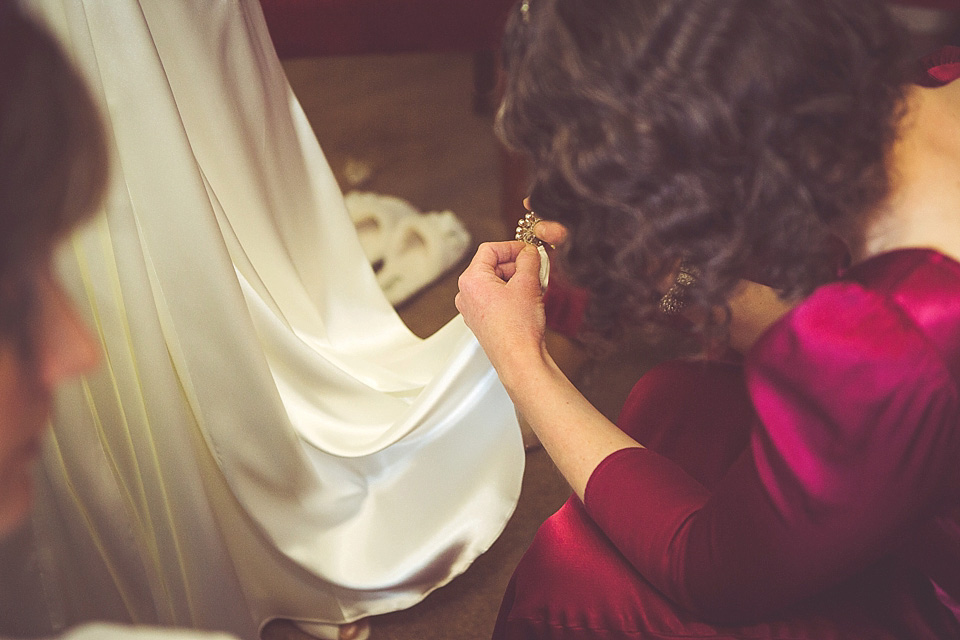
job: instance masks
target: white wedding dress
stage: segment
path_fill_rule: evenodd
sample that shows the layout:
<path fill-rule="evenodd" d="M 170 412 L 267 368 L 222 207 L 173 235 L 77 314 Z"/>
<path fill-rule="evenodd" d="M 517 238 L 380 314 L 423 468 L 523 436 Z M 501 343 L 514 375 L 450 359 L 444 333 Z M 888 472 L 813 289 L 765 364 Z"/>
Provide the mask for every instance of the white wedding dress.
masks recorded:
<path fill-rule="evenodd" d="M 340 622 L 409 607 L 463 571 L 500 534 L 519 497 L 524 455 L 513 407 L 477 343 L 458 317 L 426 341 L 411 334 L 386 302 L 364 257 L 333 175 L 286 80 L 255 0 L 22 0 L 56 35 L 81 69 L 103 111 L 112 146 L 112 175 L 103 213 L 73 238 L 60 260 L 65 280 L 105 348 L 100 368 L 58 396 L 54 431 L 43 456 L 33 521 L 4 551 L 6 566 L 21 567 L 0 575 L 0 634 L 50 632 L 89 618 L 221 630 L 252 639 L 271 617 Z"/>

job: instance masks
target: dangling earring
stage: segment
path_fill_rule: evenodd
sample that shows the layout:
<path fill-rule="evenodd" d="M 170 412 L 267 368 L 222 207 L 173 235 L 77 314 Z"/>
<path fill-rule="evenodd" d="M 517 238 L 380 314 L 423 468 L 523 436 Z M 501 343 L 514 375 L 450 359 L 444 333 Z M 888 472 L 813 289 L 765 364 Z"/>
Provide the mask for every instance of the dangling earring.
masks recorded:
<path fill-rule="evenodd" d="M 664 314 L 671 315 L 676 315 L 682 310 L 686 302 L 686 293 L 688 288 L 693 285 L 700 273 L 698 269 L 682 260 L 673 285 L 670 288 L 662 297 L 659 302 L 659 308 Z"/>

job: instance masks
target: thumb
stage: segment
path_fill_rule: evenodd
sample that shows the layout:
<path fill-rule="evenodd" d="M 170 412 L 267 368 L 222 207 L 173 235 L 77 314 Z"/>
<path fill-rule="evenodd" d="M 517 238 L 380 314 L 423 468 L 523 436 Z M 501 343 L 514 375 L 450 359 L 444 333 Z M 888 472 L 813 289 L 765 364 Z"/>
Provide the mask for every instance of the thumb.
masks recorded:
<path fill-rule="evenodd" d="M 567 229 L 561 224 L 553 221 L 545 220 L 540 220 L 534 227 L 535 235 L 541 240 L 553 246 L 561 245 L 566 240 L 568 233 Z"/>
<path fill-rule="evenodd" d="M 541 255 L 539 250 L 534 245 L 526 244 L 516 257 L 515 263 L 516 273 L 514 277 L 520 276 L 524 281 L 531 280 L 539 283 L 540 277 L 540 267 Z"/>

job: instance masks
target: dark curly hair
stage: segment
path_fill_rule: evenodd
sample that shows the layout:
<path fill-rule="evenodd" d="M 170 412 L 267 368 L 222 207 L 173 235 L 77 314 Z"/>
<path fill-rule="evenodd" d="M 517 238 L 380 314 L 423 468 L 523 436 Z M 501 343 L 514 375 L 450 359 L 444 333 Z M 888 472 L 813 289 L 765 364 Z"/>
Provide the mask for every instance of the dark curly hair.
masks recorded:
<path fill-rule="evenodd" d="M 29 351 L 34 298 L 30 269 L 40 261 L 48 259 L 54 245 L 78 223 L 92 214 L 99 202 L 106 184 L 107 158 L 104 132 L 94 102 L 76 71 L 50 36 L 20 12 L 15 2 L 0 0 L 0 339 L 16 339 L 24 351 Z"/>
<path fill-rule="evenodd" d="M 531 204 L 540 216 L 564 223 L 571 233 L 562 255 L 570 277 L 593 295 L 587 323 L 602 338 L 614 340 L 627 330 L 665 320 L 656 307 L 664 286 L 682 259 L 701 273 L 686 303 L 707 310 L 697 327 L 705 339 L 725 336 L 727 301 L 741 277 L 760 281 L 793 298 L 836 276 L 838 235 L 855 232 L 889 191 L 885 160 L 896 135 L 904 98 L 903 36 L 877 0 L 532 0 L 510 18 L 503 49 L 507 80 L 497 126 L 504 142 L 532 159 Z"/>

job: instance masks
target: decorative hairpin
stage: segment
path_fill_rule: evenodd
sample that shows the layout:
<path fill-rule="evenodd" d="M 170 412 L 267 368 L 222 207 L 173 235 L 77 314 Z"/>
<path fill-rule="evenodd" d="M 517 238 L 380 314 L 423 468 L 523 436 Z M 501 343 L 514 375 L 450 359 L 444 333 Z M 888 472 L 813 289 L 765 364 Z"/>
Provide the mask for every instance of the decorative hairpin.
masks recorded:
<path fill-rule="evenodd" d="M 546 243 L 536 236 L 534 230 L 535 225 L 542 221 L 534 212 L 528 212 L 525 216 L 518 221 L 515 235 L 515 239 L 536 246 L 544 246 Z"/>
<path fill-rule="evenodd" d="M 534 232 L 534 226 L 542 220 L 532 212 L 528 212 L 525 216 L 518 221 L 518 225 L 516 229 L 515 239 L 526 243 L 536 247 L 540 256 L 539 281 L 540 279 L 541 292 L 545 292 L 549 283 L 550 269 L 550 261 L 545 247 L 555 248 L 554 247 L 537 237 Z"/>

